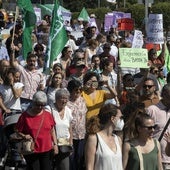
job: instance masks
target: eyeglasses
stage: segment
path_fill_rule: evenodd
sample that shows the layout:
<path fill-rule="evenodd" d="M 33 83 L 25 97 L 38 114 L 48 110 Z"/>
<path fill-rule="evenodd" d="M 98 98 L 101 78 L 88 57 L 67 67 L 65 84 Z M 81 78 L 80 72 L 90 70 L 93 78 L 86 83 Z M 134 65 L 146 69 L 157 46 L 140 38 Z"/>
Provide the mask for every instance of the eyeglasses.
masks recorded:
<path fill-rule="evenodd" d="M 82 58 L 77 58 L 78 61 L 86 59 L 84 57 Z"/>
<path fill-rule="evenodd" d="M 149 89 L 153 87 L 155 85 L 145 85 L 142 87 L 146 89 L 147 88 L 149 88 Z"/>
<path fill-rule="evenodd" d="M 155 126 L 142 126 L 143 128 L 147 128 L 149 130 L 156 129 L 157 125 L 153 125 Z"/>
<path fill-rule="evenodd" d="M 35 106 L 40 107 L 44 107 L 46 105 L 43 103 L 36 103 L 35 101 Z"/>

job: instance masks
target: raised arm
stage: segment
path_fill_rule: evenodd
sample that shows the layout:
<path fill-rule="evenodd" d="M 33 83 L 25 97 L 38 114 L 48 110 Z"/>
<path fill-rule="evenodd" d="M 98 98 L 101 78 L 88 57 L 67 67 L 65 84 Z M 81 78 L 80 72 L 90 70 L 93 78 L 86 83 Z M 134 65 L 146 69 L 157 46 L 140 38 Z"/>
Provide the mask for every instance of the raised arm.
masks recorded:
<path fill-rule="evenodd" d="M 13 45 L 11 45 L 12 53 L 11 51 L 10 60 L 10 65 L 13 67 L 17 67 L 18 62 L 16 61 L 15 56 L 15 46 Z"/>
<path fill-rule="evenodd" d="M 118 98 L 117 97 L 117 92 L 115 87 L 113 88 L 110 86 L 109 85 L 107 80 L 105 83 L 106 85 L 107 90 L 108 89 L 110 93 L 106 93 L 105 98 L 106 99 Z"/>

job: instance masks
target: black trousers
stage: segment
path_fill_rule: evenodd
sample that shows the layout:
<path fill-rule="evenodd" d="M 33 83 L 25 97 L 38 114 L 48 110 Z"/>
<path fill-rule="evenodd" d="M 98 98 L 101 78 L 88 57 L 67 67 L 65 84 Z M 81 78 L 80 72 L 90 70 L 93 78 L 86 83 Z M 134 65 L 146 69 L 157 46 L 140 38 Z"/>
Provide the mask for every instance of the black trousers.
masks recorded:
<path fill-rule="evenodd" d="M 47 151 L 49 152 L 37 153 L 36 153 L 28 155 L 24 155 L 25 161 L 26 159 L 27 166 L 27 170 L 51 170 L 52 165 L 52 161 L 51 152 L 53 151 Z"/>

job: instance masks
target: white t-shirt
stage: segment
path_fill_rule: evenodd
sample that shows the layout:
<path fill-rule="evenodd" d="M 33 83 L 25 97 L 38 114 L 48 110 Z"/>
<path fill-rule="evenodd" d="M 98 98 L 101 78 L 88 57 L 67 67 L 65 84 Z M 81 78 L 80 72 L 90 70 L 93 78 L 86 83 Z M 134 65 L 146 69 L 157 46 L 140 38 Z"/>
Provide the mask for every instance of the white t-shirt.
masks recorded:
<path fill-rule="evenodd" d="M 12 91 L 11 87 L 9 86 L 4 85 L 0 85 L 0 94 L 2 95 L 3 99 L 3 101 L 5 105 L 8 109 L 19 110 L 21 110 L 21 107 L 20 98 L 15 98 Z M 14 88 L 17 89 L 24 87 L 23 83 L 18 82 L 14 84 Z"/>

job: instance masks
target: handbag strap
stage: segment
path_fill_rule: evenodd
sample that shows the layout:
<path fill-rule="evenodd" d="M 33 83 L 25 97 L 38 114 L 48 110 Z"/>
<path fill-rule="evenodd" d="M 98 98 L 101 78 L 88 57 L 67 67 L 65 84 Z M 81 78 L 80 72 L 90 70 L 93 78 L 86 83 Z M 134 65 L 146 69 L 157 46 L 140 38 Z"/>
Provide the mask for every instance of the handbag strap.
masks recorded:
<path fill-rule="evenodd" d="M 53 110 L 51 106 L 50 104 L 50 107 L 53 118 L 54 119 L 55 119 L 54 116 Z M 57 135 L 57 133 L 56 126 L 54 126 L 54 128 Z"/>
<path fill-rule="evenodd" d="M 160 142 L 162 139 L 164 134 L 170 123 L 170 118 L 169 118 L 165 126 L 164 127 L 164 128 L 161 133 L 161 134 L 158 140 Z"/>
<path fill-rule="evenodd" d="M 35 137 L 34 142 L 36 141 L 38 136 L 40 132 L 40 130 L 42 126 L 44 120 L 45 114 L 44 112 L 42 116 L 42 117 L 39 128 Z"/>
<path fill-rule="evenodd" d="M 140 146 L 136 146 L 135 148 L 136 148 L 139 158 L 140 164 L 140 170 L 144 170 L 143 162 L 143 158 Z"/>

